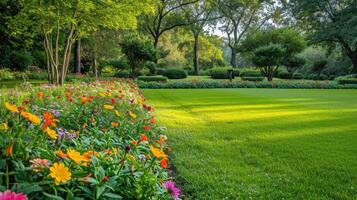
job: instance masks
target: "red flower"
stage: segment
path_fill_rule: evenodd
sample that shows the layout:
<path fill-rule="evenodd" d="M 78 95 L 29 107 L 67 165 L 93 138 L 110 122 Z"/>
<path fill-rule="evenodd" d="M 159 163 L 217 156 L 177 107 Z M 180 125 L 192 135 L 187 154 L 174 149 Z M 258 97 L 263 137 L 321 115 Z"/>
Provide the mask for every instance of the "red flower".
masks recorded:
<path fill-rule="evenodd" d="M 22 102 L 25 104 L 29 104 L 30 102 L 31 101 L 27 99 Z"/>
<path fill-rule="evenodd" d="M 146 141 L 148 140 L 147 136 L 145 134 L 141 134 L 140 140 L 141 142 Z"/>
<path fill-rule="evenodd" d="M 43 96 L 43 92 L 38 92 L 37 94 L 38 98 L 42 98 Z"/>
<path fill-rule="evenodd" d="M 156 122 L 155 118 L 153 118 L 150 120 L 151 124 L 155 124 Z"/>
<path fill-rule="evenodd" d="M 160 162 L 161 167 L 165 169 L 168 167 L 168 160 L 166 159 L 162 159 Z"/>
<path fill-rule="evenodd" d="M 145 125 L 144 128 L 146 131 L 150 131 L 151 127 L 149 125 Z"/>
<path fill-rule="evenodd" d="M 5 148 L 5 152 L 7 156 L 8 155 L 12 157 L 13 153 L 13 144 L 10 145 Z"/>

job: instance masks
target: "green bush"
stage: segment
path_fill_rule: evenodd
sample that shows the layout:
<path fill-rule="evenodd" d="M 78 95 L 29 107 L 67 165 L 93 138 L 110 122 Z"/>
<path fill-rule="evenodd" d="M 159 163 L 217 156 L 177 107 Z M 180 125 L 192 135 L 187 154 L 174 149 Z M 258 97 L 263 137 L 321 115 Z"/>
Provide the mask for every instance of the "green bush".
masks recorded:
<path fill-rule="evenodd" d="M 303 75 L 300 73 L 294 73 L 293 78 L 294 79 L 303 79 Z"/>
<path fill-rule="evenodd" d="M 105 64 L 111 66 L 116 69 L 121 70 L 128 69 L 129 67 L 129 65 L 127 61 L 122 59 L 117 59 L 119 60 L 110 60 L 105 62 Z"/>
<path fill-rule="evenodd" d="M 241 77 L 261 77 L 262 75 L 260 71 L 251 69 L 244 69 L 246 70 L 242 70 L 240 74 Z"/>
<path fill-rule="evenodd" d="M 129 71 L 125 70 L 120 70 L 122 71 L 118 71 L 115 75 L 115 77 L 120 78 L 129 78 L 130 76 L 130 75 Z"/>
<path fill-rule="evenodd" d="M 22 71 L 26 70 L 32 63 L 33 61 L 32 57 L 24 51 L 12 51 L 10 55 L 11 67 L 14 69 Z"/>
<path fill-rule="evenodd" d="M 277 75 L 278 78 L 283 79 L 291 79 L 291 75 L 289 73 L 284 71 L 280 71 Z"/>
<path fill-rule="evenodd" d="M 264 80 L 264 77 L 241 77 L 242 80 L 247 81 L 260 81 Z"/>
<path fill-rule="evenodd" d="M 346 76 L 342 76 L 335 78 L 335 82 L 336 80 L 338 84 L 343 84 L 341 85 L 348 84 L 357 84 L 357 75 L 348 75 Z"/>
<path fill-rule="evenodd" d="M 32 56 L 33 58 L 33 62 L 32 64 L 36 66 L 37 66 L 42 69 L 46 69 L 47 64 L 46 61 L 46 56 L 44 51 L 40 51 L 38 50 L 34 52 L 33 52 Z"/>
<path fill-rule="evenodd" d="M 156 64 L 153 62 L 149 62 L 151 61 L 145 63 L 145 69 L 146 67 L 149 71 L 148 75 L 156 75 Z"/>
<path fill-rule="evenodd" d="M 238 69 L 231 68 L 227 67 L 216 67 L 218 68 L 214 68 L 210 70 L 210 74 L 211 78 L 216 79 L 226 79 L 230 78 L 228 76 L 228 70 L 229 70 L 233 69 L 233 73 L 235 77 L 239 76 L 240 72 Z"/>
<path fill-rule="evenodd" d="M 29 79 L 40 80 L 47 80 L 48 78 L 48 73 L 46 72 L 42 72 L 30 71 L 26 71 L 26 73 Z"/>
<path fill-rule="evenodd" d="M 140 76 L 136 79 L 139 81 L 150 82 L 167 82 L 167 77 L 166 77 L 159 75 L 157 76 Z"/>
<path fill-rule="evenodd" d="M 170 79 L 182 79 L 187 78 L 187 76 L 186 72 L 182 69 L 166 69 L 164 73 L 164 77 L 165 76 Z"/>
<path fill-rule="evenodd" d="M 10 69 L 4 68 L 6 69 L 0 69 L 0 80 L 14 80 L 15 78 L 15 77 L 14 73 L 9 70 Z"/>

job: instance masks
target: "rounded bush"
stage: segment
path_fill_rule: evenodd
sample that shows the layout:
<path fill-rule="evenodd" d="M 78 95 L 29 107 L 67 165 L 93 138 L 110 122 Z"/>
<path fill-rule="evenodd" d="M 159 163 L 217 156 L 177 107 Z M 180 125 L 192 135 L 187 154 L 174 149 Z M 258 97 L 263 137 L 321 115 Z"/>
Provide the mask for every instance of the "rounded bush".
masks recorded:
<path fill-rule="evenodd" d="M 156 70 L 156 74 L 159 75 L 163 75 L 164 77 L 166 70 L 167 69 L 161 68 L 157 68 Z"/>
<path fill-rule="evenodd" d="M 257 77 L 241 77 L 242 80 L 247 81 L 263 81 L 264 79 L 264 77 L 259 76 L 261 77 L 255 76 Z"/>
<path fill-rule="evenodd" d="M 165 76 L 170 79 L 182 79 L 187 78 L 187 76 L 186 72 L 182 69 L 169 69 L 165 70 L 164 76 Z"/>
<path fill-rule="evenodd" d="M 217 68 L 213 68 L 215 69 L 211 69 L 210 74 L 211 78 L 216 79 L 228 79 L 229 77 L 228 78 L 228 73 L 227 69 Z"/>
<path fill-rule="evenodd" d="M 157 76 L 141 76 L 137 77 L 138 82 L 139 81 L 150 82 L 167 82 L 167 77 L 166 77 L 159 75 Z"/>
<path fill-rule="evenodd" d="M 336 80 L 338 84 L 357 84 L 357 77 L 354 75 L 348 75 L 346 76 L 342 76 L 335 78 L 335 82 Z"/>
<path fill-rule="evenodd" d="M 247 70 L 241 71 L 240 76 L 243 77 L 260 77 L 262 76 L 260 71 L 256 70 L 249 69 Z"/>
<path fill-rule="evenodd" d="M 129 78 L 130 77 L 130 73 L 128 71 L 124 70 L 120 71 L 118 71 L 115 75 L 115 77 L 120 78 Z"/>
<path fill-rule="evenodd" d="M 278 78 L 283 79 L 291 79 L 291 76 L 288 72 L 280 71 L 277 76 Z"/>

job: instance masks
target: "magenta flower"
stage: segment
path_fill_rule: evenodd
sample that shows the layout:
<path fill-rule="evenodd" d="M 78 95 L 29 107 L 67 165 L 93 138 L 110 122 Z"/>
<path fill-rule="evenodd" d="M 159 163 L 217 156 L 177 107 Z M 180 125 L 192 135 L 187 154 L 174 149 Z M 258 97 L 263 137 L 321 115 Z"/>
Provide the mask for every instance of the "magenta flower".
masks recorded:
<path fill-rule="evenodd" d="M 6 192 L 0 192 L 0 200 L 26 200 L 28 199 L 27 196 L 21 193 L 18 193 L 18 194 L 9 190 L 4 191 Z"/>
<path fill-rule="evenodd" d="M 164 184 L 164 186 L 168 191 L 171 196 L 172 197 L 176 199 L 179 197 L 180 193 L 180 189 L 176 187 L 174 182 L 172 181 L 166 181 Z"/>

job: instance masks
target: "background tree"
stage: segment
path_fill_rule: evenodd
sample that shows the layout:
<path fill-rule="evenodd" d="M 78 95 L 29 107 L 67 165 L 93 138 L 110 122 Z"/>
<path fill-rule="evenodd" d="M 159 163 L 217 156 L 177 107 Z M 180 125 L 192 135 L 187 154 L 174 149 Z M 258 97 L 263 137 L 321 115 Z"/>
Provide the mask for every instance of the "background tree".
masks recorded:
<path fill-rule="evenodd" d="M 276 44 L 271 44 L 259 47 L 255 50 L 253 54 L 252 61 L 260 70 L 264 76 L 269 80 L 267 81 L 272 81 L 273 79 L 274 74 L 276 73 L 280 63 L 283 58 L 286 51 L 286 49 L 284 49 L 282 45 Z"/>
<path fill-rule="evenodd" d="M 319 60 L 315 62 L 314 63 L 312 67 L 312 72 L 316 73 L 319 77 L 321 73 L 326 67 L 327 65 L 327 60 L 323 59 L 321 60 Z"/>
<path fill-rule="evenodd" d="M 189 5 L 193 3 L 198 2 L 198 0 L 159 0 L 159 2 L 157 3 L 155 12 L 146 14 L 142 16 L 142 25 L 143 30 L 152 36 L 153 40 L 153 44 L 156 49 L 160 38 L 162 34 L 177 27 L 187 25 L 182 11 L 182 7 Z"/>
<path fill-rule="evenodd" d="M 283 59 L 282 64 L 286 67 L 287 71 L 290 75 L 290 78 L 293 78 L 295 72 L 299 69 L 304 66 L 305 62 L 305 59 L 302 58 L 295 55 L 288 57 Z"/>
<path fill-rule="evenodd" d="M 44 47 L 47 58 L 47 67 L 49 74 L 49 81 L 54 84 L 63 84 L 68 70 L 73 41 L 88 36 L 93 32 L 101 28 L 119 29 L 120 28 L 136 28 L 136 17 L 142 13 L 151 10 L 152 0 L 142 0 L 108 1 L 96 1 L 80 0 L 76 1 L 68 0 L 49 1 L 33 0 L 25 0 L 21 2 L 21 10 L 12 21 L 12 26 L 16 35 L 30 31 L 35 34 L 41 33 L 44 39 Z"/>
<path fill-rule="evenodd" d="M 238 48 L 241 42 L 245 38 L 247 31 L 253 27 L 259 29 L 272 15 L 274 7 L 272 1 L 256 0 L 216 0 L 218 1 L 213 1 L 219 13 L 222 17 L 220 23 L 222 24 L 221 29 L 227 36 L 227 42 L 231 52 L 230 64 L 234 67 L 237 67 L 237 62 L 236 60 L 238 52 Z"/>
<path fill-rule="evenodd" d="M 290 7 L 292 12 L 300 22 L 300 27 L 310 33 L 310 40 L 313 42 L 323 42 L 328 44 L 337 43 L 340 45 L 343 51 L 350 59 L 353 65 L 353 72 L 357 72 L 357 14 L 357 0 L 316 0 L 312 1 L 302 0 L 291 0 L 288 4 Z"/>
<path fill-rule="evenodd" d="M 145 62 L 149 61 L 156 62 L 159 57 L 159 50 L 156 49 L 151 42 L 143 39 L 136 36 L 132 36 L 123 40 L 120 45 L 122 49 L 122 51 L 125 55 L 127 59 L 131 69 L 131 78 L 136 78 L 137 72 L 141 70 L 144 66 Z"/>

